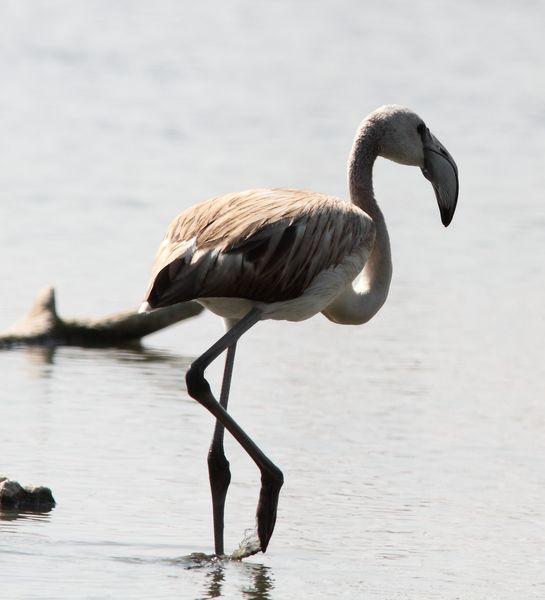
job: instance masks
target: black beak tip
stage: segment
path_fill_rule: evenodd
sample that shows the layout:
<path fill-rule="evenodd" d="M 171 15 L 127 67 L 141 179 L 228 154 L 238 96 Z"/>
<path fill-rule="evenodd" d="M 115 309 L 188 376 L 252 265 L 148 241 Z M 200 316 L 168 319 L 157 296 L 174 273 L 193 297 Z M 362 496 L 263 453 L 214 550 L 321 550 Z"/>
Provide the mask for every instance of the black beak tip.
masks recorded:
<path fill-rule="evenodd" d="M 441 209 L 441 220 L 444 226 L 448 227 L 452 221 L 455 212 L 447 209 Z"/>

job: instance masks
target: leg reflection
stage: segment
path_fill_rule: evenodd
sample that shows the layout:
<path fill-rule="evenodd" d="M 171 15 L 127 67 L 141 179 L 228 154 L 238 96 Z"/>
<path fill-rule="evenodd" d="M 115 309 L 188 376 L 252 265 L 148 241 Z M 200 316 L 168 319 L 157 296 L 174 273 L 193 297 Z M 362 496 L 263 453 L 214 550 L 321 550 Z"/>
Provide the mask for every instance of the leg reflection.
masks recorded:
<path fill-rule="evenodd" d="M 207 569 L 203 600 L 228 597 L 227 592 L 223 589 L 227 583 L 234 591 L 238 589 L 237 597 L 252 600 L 272 600 L 271 592 L 274 588 L 274 584 L 271 569 L 261 564 L 246 563 L 235 561 L 218 560 Z M 229 582 L 226 582 L 226 571 L 229 570 Z"/>
<path fill-rule="evenodd" d="M 246 570 L 250 576 L 251 584 L 242 588 L 243 598 L 254 600 L 271 600 L 270 592 L 273 590 L 273 581 L 270 568 L 260 564 L 256 564 L 244 563 Z"/>
<path fill-rule="evenodd" d="M 207 571 L 205 589 L 205 595 L 203 600 L 223 597 L 222 596 L 222 586 L 225 576 L 224 566 L 220 560 Z"/>

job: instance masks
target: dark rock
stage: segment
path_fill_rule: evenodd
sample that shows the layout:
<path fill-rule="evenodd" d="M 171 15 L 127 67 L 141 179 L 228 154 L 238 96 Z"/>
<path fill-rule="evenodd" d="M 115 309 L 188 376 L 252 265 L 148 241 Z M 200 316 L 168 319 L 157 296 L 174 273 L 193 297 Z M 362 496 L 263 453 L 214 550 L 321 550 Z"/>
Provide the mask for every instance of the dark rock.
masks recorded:
<path fill-rule="evenodd" d="M 56 504 L 50 489 L 42 486 L 29 486 L 23 487 L 17 482 L 4 477 L 0 477 L 0 508 L 11 510 L 23 510 L 43 512 L 51 510 Z"/>

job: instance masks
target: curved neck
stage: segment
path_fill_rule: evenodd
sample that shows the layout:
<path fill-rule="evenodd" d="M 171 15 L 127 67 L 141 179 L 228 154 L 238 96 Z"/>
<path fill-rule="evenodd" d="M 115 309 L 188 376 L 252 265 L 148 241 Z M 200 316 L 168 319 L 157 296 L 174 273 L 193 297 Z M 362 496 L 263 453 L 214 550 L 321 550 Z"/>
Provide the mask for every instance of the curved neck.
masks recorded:
<path fill-rule="evenodd" d="M 359 324 L 366 322 L 374 316 L 384 303 L 388 295 L 392 274 L 392 268 L 390 244 L 387 228 L 383 215 L 375 200 L 372 179 L 373 166 L 379 151 L 379 141 L 380 133 L 372 122 L 366 121 L 362 125 L 356 137 L 349 160 L 349 185 L 351 201 L 369 215 L 373 220 L 376 230 L 375 243 L 363 270 L 352 283 L 324 312 L 327 318 L 338 323 Z"/>

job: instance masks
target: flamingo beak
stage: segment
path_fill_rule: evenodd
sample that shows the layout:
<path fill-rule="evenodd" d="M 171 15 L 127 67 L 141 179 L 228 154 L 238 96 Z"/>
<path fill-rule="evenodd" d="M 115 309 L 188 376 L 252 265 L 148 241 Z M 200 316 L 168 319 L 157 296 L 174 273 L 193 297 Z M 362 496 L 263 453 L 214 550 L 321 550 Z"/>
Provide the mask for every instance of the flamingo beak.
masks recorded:
<path fill-rule="evenodd" d="M 426 178 L 432 183 L 435 193 L 441 216 L 442 223 L 445 227 L 450 224 L 454 215 L 458 199 L 459 187 L 458 170 L 455 161 L 446 149 L 432 133 L 426 128 L 422 135 L 424 154 L 424 164 L 421 168 L 422 172 Z"/>

